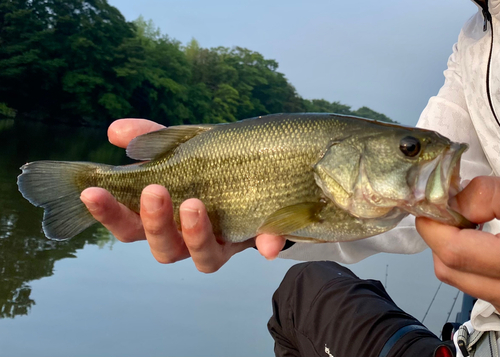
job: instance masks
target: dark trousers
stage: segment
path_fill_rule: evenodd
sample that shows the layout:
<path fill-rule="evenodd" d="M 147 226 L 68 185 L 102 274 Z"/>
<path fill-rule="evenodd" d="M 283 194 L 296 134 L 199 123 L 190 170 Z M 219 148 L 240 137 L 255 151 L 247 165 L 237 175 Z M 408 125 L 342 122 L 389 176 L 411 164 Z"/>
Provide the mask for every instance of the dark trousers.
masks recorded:
<path fill-rule="evenodd" d="M 396 306 L 379 281 L 360 279 L 348 269 L 333 262 L 309 262 L 293 266 L 288 272 L 273 297 L 273 315 L 268 324 L 269 330 L 275 341 L 275 356 L 296 357 L 300 356 L 307 357 L 319 356 L 324 357 L 393 357 L 400 356 L 411 357 L 416 356 L 421 357 L 434 356 L 435 351 L 445 344 L 413 317 Z M 454 347 L 446 348 L 451 354 Z M 447 346 L 454 346 L 449 341 Z"/>

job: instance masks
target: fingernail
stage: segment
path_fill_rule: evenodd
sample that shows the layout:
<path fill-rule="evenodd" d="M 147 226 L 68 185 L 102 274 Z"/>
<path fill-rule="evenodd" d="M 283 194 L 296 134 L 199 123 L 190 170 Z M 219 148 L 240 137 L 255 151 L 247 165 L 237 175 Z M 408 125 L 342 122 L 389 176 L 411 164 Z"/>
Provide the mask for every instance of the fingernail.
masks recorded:
<path fill-rule="evenodd" d="M 179 211 L 181 211 L 181 223 L 184 229 L 190 229 L 194 227 L 197 223 L 199 219 L 199 210 L 187 208 L 183 208 Z"/>
<path fill-rule="evenodd" d="M 273 252 L 269 254 L 268 254 L 265 256 L 263 256 L 267 259 L 265 260 L 271 261 L 275 260 L 278 257 L 279 253 L 280 252 Z"/>
<path fill-rule="evenodd" d="M 82 202 L 86 205 L 87 209 L 91 212 L 97 211 L 99 209 L 99 205 L 96 202 L 89 200 L 86 198 L 82 196 L 80 198 Z"/>
<path fill-rule="evenodd" d="M 145 192 L 142 197 L 142 203 L 145 209 L 148 213 L 153 213 L 160 209 L 163 205 L 163 197 L 156 195 L 152 193 Z"/>

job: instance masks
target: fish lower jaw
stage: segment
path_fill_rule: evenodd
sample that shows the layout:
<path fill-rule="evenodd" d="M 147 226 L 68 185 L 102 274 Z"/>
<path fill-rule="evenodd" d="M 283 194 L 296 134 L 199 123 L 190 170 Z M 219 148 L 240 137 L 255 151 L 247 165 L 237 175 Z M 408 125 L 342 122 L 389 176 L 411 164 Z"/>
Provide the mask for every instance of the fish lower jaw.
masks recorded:
<path fill-rule="evenodd" d="M 425 217 L 446 224 L 462 228 L 475 228 L 475 224 L 470 222 L 459 214 L 450 209 L 446 201 L 439 204 L 431 203 L 425 200 L 424 200 L 414 205 L 407 205 L 406 207 L 402 207 L 403 210 L 417 217 Z"/>
<path fill-rule="evenodd" d="M 448 201 L 462 190 L 460 182 L 460 157 L 467 148 L 466 144 L 456 144 L 454 143 L 447 151 L 421 167 L 418 172 L 413 191 L 414 200 L 411 205 L 419 206 L 434 205 L 442 208 L 439 210 L 444 212 L 448 210 Z M 448 212 L 445 216 L 449 216 Z"/>

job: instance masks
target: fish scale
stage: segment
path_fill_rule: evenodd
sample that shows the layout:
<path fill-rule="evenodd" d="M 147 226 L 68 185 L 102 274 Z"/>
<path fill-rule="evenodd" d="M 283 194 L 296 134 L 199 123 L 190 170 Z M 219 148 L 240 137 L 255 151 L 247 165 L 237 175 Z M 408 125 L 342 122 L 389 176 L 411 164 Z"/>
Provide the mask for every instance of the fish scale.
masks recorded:
<path fill-rule="evenodd" d="M 152 160 L 134 165 L 115 167 L 101 164 L 43 161 L 26 164 L 18 181 L 21 192 L 34 204 L 45 208 L 43 227 L 47 236 L 56 239 L 68 239 L 95 222 L 78 198 L 81 191 L 88 187 L 97 186 L 108 190 L 118 201 L 139 213 L 141 192 L 148 184 L 159 184 L 168 188 L 174 207 L 174 218 L 179 226 L 179 206 L 186 199 L 196 197 L 205 204 L 215 233 L 226 241 L 240 242 L 253 237 L 258 233 L 283 234 L 296 241 L 337 241 L 358 239 L 381 233 L 395 226 L 409 211 L 411 196 L 398 201 L 393 197 L 378 196 L 371 186 L 372 182 L 380 186 L 380 182 L 390 182 L 389 195 L 396 195 L 410 190 L 405 176 L 418 177 L 414 171 L 424 164 L 435 159 L 450 147 L 450 141 L 434 132 L 379 123 L 364 119 L 328 114 L 279 114 L 250 119 L 228 124 L 171 127 L 157 132 L 146 134 L 133 140 L 127 149 L 128 156 Z M 425 145 L 420 156 L 415 158 L 405 157 L 400 150 L 400 142 L 406 136 L 415 137 Z M 373 203 L 400 202 L 387 214 L 387 207 L 378 218 L 379 207 L 369 206 L 370 217 L 364 217 L 361 211 Z M 363 191 L 370 192 L 371 202 L 352 204 L 354 211 L 339 206 L 339 202 L 350 202 L 353 198 L 363 200 Z M 66 201 L 77 207 L 72 210 L 74 217 L 62 214 L 67 207 Z M 340 182 L 344 177 L 359 177 L 348 184 Z M 50 192 L 61 191 L 59 199 L 55 202 Z M 354 165 L 357 161 L 362 162 L 370 157 L 370 164 Z M 360 172 L 347 172 L 359 167 Z M 445 212 L 446 208 L 432 212 Z"/>
<path fill-rule="evenodd" d="M 283 207 L 303 202 L 318 202 L 322 196 L 314 181 L 312 167 L 326 147 L 330 139 L 328 131 L 319 129 L 331 127 L 331 122 L 318 123 L 305 120 L 286 120 L 261 127 L 257 125 L 247 125 L 242 131 L 237 127 L 228 129 L 223 125 L 218 128 L 203 133 L 180 145 L 168 160 L 162 159 L 134 167 L 105 168 L 96 172 L 90 180 L 85 182 L 85 186 L 97 186 L 107 189 L 121 202 L 135 211 L 139 211 L 140 194 L 143 188 L 152 183 L 163 185 L 169 190 L 173 203 L 176 221 L 179 222 L 178 208 L 186 198 L 197 197 L 205 203 L 215 232 L 221 234 L 223 239 L 234 241 L 242 241 L 255 236 L 256 230 L 268 215 Z M 293 143 L 290 142 L 290 135 L 295 136 Z"/>

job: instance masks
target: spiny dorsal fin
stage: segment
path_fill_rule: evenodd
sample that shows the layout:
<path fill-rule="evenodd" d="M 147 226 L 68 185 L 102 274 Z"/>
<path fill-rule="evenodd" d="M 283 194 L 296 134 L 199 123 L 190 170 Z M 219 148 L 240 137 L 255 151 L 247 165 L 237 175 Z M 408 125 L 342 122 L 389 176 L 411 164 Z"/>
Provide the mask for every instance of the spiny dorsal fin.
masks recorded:
<path fill-rule="evenodd" d="M 283 235 L 288 234 L 308 226 L 311 224 L 319 221 L 318 214 L 325 205 L 323 202 L 306 202 L 282 208 L 268 216 L 264 222 L 259 228 L 257 232 L 259 233 L 267 233 L 277 235 Z"/>
<path fill-rule="evenodd" d="M 209 130 L 213 128 L 213 125 L 182 125 L 169 127 L 167 128 L 141 135 L 133 139 L 129 144 L 126 149 L 127 156 L 136 160 L 151 160 L 163 156 L 181 144 L 201 133 Z"/>

